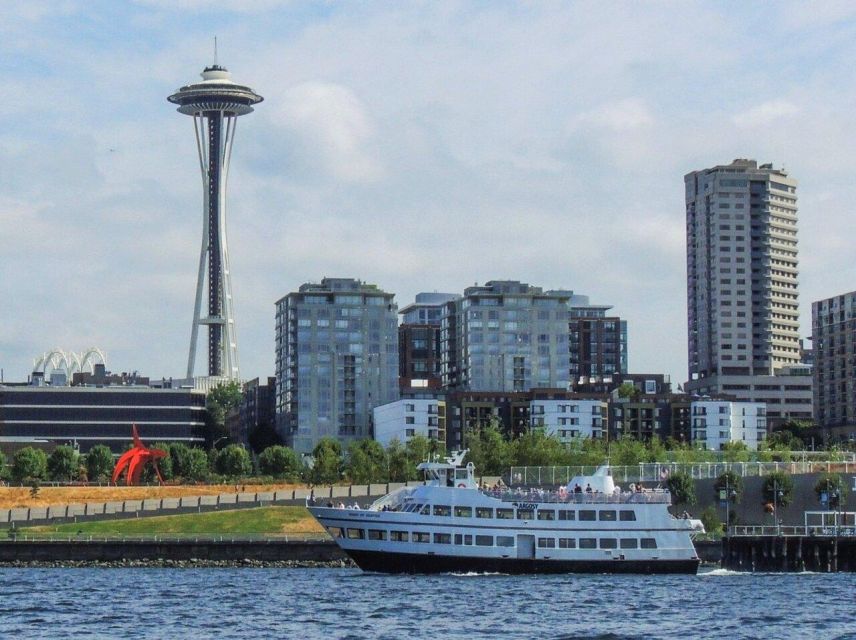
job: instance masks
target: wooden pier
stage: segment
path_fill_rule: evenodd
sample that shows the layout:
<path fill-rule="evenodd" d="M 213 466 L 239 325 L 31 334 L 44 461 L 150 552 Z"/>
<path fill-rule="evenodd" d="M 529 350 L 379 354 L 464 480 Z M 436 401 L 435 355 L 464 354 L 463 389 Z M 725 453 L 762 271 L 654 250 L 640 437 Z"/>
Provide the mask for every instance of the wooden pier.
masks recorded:
<path fill-rule="evenodd" d="M 729 535 L 722 539 L 722 567 L 730 570 L 752 572 L 856 572 L 856 532 L 851 527 L 837 531 L 804 527 L 734 527 L 729 530 Z"/>

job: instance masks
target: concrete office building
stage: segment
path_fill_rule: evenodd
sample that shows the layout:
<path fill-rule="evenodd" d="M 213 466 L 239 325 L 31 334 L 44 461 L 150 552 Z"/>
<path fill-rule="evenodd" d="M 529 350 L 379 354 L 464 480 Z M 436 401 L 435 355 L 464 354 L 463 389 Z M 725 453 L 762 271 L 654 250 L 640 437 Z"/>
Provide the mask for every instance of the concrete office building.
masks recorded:
<path fill-rule="evenodd" d="M 814 362 L 813 375 L 815 420 L 827 436 L 832 435 L 846 439 L 856 439 L 856 354 L 856 291 L 817 301 L 812 304 L 812 335 Z"/>
<path fill-rule="evenodd" d="M 686 204 L 689 381 L 684 389 L 695 395 L 730 394 L 743 401 L 765 401 L 771 422 L 811 416 L 811 384 L 802 367 L 799 341 L 796 179 L 769 164 L 759 166 L 755 161 L 738 159 L 729 164 L 689 173 L 685 176 Z"/>
<path fill-rule="evenodd" d="M 563 290 L 549 291 L 517 281 L 488 281 L 485 285 L 466 288 L 462 298 L 445 304 L 440 330 L 442 384 L 445 389 L 494 392 L 522 392 L 537 388 L 566 389 L 583 372 L 614 373 L 626 368 L 626 325 L 618 318 L 600 323 L 609 307 L 590 304 L 587 297 Z M 595 320 L 594 333 L 592 324 L 579 320 Z"/>
<path fill-rule="evenodd" d="M 767 429 L 766 420 L 766 409 L 764 403 L 742 402 L 734 402 L 722 400 L 704 400 L 691 402 L 692 428 L 692 442 L 700 444 L 706 449 L 718 451 L 723 449 L 726 444 L 733 442 L 742 442 L 751 450 L 757 450 L 758 444 L 766 438 Z"/>
<path fill-rule="evenodd" d="M 205 394 L 191 389 L 155 389 L 139 386 L 66 386 L 0 385 L 0 448 L 8 452 L 26 446 L 50 449 L 58 445 L 75 445 L 83 454 L 99 443 L 108 446 L 116 454 L 121 453 L 132 442 L 132 425 L 137 425 L 141 437 L 149 446 L 157 442 L 182 442 L 188 445 L 204 446 L 205 408 Z"/>
<path fill-rule="evenodd" d="M 393 294 L 355 279 L 341 278 L 324 278 L 320 284 L 308 283 L 276 302 L 276 382 L 277 428 L 287 444 L 301 453 L 310 453 L 320 438 L 329 436 L 347 445 L 350 441 L 371 437 L 371 414 L 372 408 L 398 400 L 398 353 L 397 310 Z"/>
<path fill-rule="evenodd" d="M 235 419 L 230 426 L 230 436 L 233 441 L 239 443 L 248 443 L 250 435 L 261 426 L 275 427 L 275 399 L 276 377 L 268 377 L 265 385 L 258 377 L 243 384 L 241 400 L 237 408 Z"/>
<path fill-rule="evenodd" d="M 433 398 L 404 398 L 397 401 L 377 407 L 373 409 L 374 427 L 374 437 L 382 446 L 387 447 L 394 439 L 404 444 L 412 438 L 418 435 L 446 444 L 446 406 L 444 401 Z"/>

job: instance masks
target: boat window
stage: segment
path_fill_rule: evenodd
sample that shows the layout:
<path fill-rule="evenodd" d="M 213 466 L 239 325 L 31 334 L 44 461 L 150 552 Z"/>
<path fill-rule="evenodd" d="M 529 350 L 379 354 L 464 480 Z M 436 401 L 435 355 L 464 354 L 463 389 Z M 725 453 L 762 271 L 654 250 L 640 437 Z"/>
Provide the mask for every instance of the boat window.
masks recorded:
<path fill-rule="evenodd" d="M 576 538 L 559 538 L 559 548 L 564 548 L 571 549 L 576 548 Z"/>
<path fill-rule="evenodd" d="M 359 529 L 347 528 L 347 537 L 350 539 L 364 539 L 365 533 L 363 529 Z"/>
<path fill-rule="evenodd" d="M 434 505 L 433 510 L 433 515 L 438 516 L 451 516 L 451 507 L 447 505 Z"/>
<path fill-rule="evenodd" d="M 368 529 L 368 540 L 386 540 L 386 530 Z"/>
<path fill-rule="evenodd" d="M 599 510 L 599 521 L 616 521 L 616 511 L 612 510 Z"/>
<path fill-rule="evenodd" d="M 430 505 L 426 504 L 422 508 L 419 513 L 422 515 L 429 515 L 430 511 Z"/>
<path fill-rule="evenodd" d="M 476 518 L 493 518 L 493 509 L 489 508 L 477 507 L 476 510 Z"/>
<path fill-rule="evenodd" d="M 579 521 L 596 521 L 596 511 L 592 510 L 579 510 Z"/>
<path fill-rule="evenodd" d="M 634 511 L 630 510 L 623 510 L 619 512 L 619 516 L 621 521 L 636 521 L 636 515 Z"/>
<path fill-rule="evenodd" d="M 620 549 L 634 549 L 638 548 L 638 540 L 634 538 L 622 538 L 620 541 Z"/>
<path fill-rule="evenodd" d="M 473 536 L 469 534 L 465 534 L 464 537 L 464 545 L 472 545 L 473 543 Z"/>
<path fill-rule="evenodd" d="M 481 535 L 475 535 L 475 544 L 478 546 L 493 546 L 493 536 Z"/>
<path fill-rule="evenodd" d="M 641 549 L 656 549 L 657 547 L 656 539 L 652 538 L 641 538 Z"/>
<path fill-rule="evenodd" d="M 597 540 L 594 538 L 581 538 L 579 541 L 579 549 L 595 549 L 597 545 Z"/>
<path fill-rule="evenodd" d="M 434 533 L 434 544 L 451 544 L 451 534 L 445 533 Z"/>
<path fill-rule="evenodd" d="M 554 538 L 538 538 L 538 548 L 556 548 L 556 542 Z"/>
<path fill-rule="evenodd" d="M 390 531 L 390 541 L 409 542 L 409 535 L 407 531 L 398 531 L 392 530 L 394 531 Z"/>
<path fill-rule="evenodd" d="M 575 511 L 571 510 L 559 510 L 558 515 L 559 513 L 559 520 L 575 520 Z"/>
<path fill-rule="evenodd" d="M 514 510 L 507 508 L 496 508 L 496 519 L 514 519 Z"/>
<path fill-rule="evenodd" d="M 463 538 L 462 534 L 455 534 L 454 537 L 454 544 L 457 545 L 462 545 L 463 543 Z"/>
<path fill-rule="evenodd" d="M 617 540 L 613 538 L 600 538 L 600 549 L 613 549 L 617 548 Z"/>
<path fill-rule="evenodd" d="M 496 546 L 503 547 L 514 547 L 514 538 L 511 536 L 496 536 Z"/>
<path fill-rule="evenodd" d="M 343 529 L 339 527 L 329 526 L 327 529 L 331 537 L 335 538 L 339 538 L 343 537 Z"/>
<path fill-rule="evenodd" d="M 526 520 L 530 520 L 534 519 L 534 509 L 517 509 L 517 519 Z"/>
<path fill-rule="evenodd" d="M 538 509 L 537 514 L 537 520 L 555 520 L 555 510 L 551 509 Z"/>
<path fill-rule="evenodd" d="M 426 532 L 412 532 L 412 541 L 418 543 L 430 543 L 430 534 Z"/>
<path fill-rule="evenodd" d="M 472 508 L 468 507 L 456 506 L 454 509 L 454 513 L 455 517 L 472 517 Z"/>

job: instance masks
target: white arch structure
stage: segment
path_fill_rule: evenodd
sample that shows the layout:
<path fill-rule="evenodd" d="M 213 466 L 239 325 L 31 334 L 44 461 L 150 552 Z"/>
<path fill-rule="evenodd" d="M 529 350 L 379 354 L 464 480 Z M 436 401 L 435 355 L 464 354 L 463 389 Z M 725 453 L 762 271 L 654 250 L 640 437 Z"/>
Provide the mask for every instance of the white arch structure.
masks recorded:
<path fill-rule="evenodd" d="M 33 372 L 41 372 L 48 376 L 54 371 L 62 371 L 70 378 L 74 373 L 81 372 L 88 369 L 90 373 L 94 373 L 94 364 L 102 364 L 106 366 L 106 355 L 102 350 L 96 347 L 92 347 L 81 353 L 67 352 L 57 347 L 43 354 L 34 360 Z"/>

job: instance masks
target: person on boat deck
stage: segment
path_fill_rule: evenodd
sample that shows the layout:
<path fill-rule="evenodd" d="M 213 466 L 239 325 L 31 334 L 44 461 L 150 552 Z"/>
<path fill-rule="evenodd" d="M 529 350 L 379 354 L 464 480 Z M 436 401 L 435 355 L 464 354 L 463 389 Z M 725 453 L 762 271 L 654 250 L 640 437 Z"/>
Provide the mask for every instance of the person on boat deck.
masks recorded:
<path fill-rule="evenodd" d="M 574 491 L 575 494 L 579 494 L 582 493 L 582 489 L 580 485 L 577 483 L 576 483 L 573 491 Z"/>
<path fill-rule="evenodd" d="M 587 493 L 592 493 L 593 490 L 592 489 L 589 483 L 588 485 L 588 482 L 585 491 Z"/>

